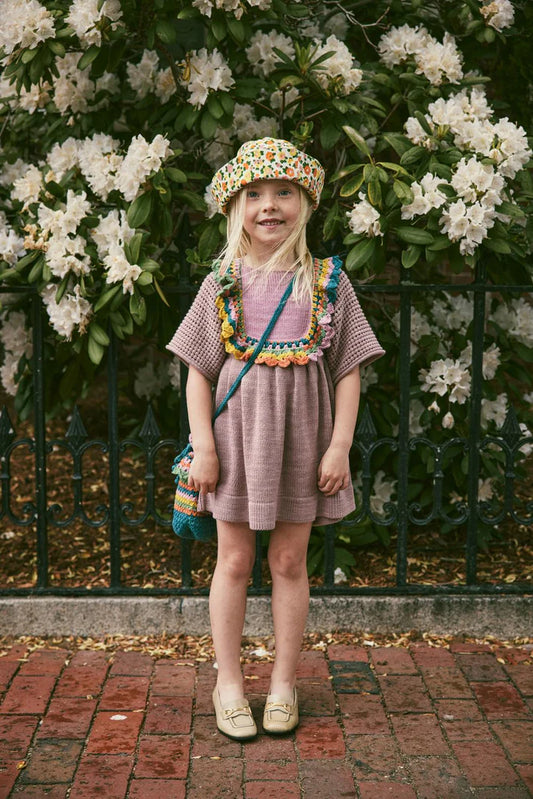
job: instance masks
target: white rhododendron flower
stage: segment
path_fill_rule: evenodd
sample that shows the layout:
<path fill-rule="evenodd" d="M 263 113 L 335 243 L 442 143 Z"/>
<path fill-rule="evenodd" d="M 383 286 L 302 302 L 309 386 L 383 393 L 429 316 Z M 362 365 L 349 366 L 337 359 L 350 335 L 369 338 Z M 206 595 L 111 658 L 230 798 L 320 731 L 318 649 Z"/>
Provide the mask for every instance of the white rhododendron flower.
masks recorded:
<path fill-rule="evenodd" d="M 254 74 L 261 76 L 268 77 L 280 60 L 278 55 L 274 51 L 275 48 L 281 51 L 290 58 L 295 58 L 295 49 L 292 40 L 283 34 L 273 31 L 266 33 L 259 31 L 251 37 L 250 44 L 245 51 L 249 62 L 252 66 Z"/>
<path fill-rule="evenodd" d="M 441 396 L 448 395 L 450 402 L 456 402 L 463 405 L 470 395 L 471 377 L 468 371 L 460 361 L 447 358 L 433 361 L 429 369 L 420 369 L 419 374 L 422 391 L 435 393 Z"/>
<path fill-rule="evenodd" d="M 20 360 L 24 355 L 27 360 L 31 358 L 33 350 L 31 332 L 26 327 L 26 318 L 23 312 L 17 311 L 3 312 L 0 316 L 0 342 L 5 356 L 0 370 L 0 382 L 8 395 L 15 396 L 17 392 L 18 374 L 20 366 Z"/>
<path fill-rule="evenodd" d="M 441 330 L 456 330 L 466 335 L 467 329 L 473 317 L 473 300 L 467 296 L 461 295 L 456 297 L 436 298 L 431 307 L 431 315 L 436 324 L 437 328 Z"/>
<path fill-rule="evenodd" d="M 327 59 L 321 63 L 318 70 L 312 73 L 323 89 L 337 95 L 348 95 L 360 85 L 363 75 L 362 70 L 356 67 L 354 60 L 347 46 L 334 35 L 330 35 L 322 45 L 319 41 L 315 42 L 317 49 L 312 60 L 319 58 L 327 53 L 332 54 Z"/>
<path fill-rule="evenodd" d="M 122 210 L 113 209 L 106 216 L 101 218 L 97 226 L 91 232 L 91 236 L 97 247 L 98 254 L 100 258 L 105 257 L 113 244 L 117 244 L 122 247 L 131 240 L 135 232 L 127 223 L 126 211 Z"/>
<path fill-rule="evenodd" d="M 483 0 L 480 11 L 487 24 L 499 31 L 511 26 L 514 21 L 514 9 L 510 0 L 493 0 L 488 2 Z"/>
<path fill-rule="evenodd" d="M 442 421 L 442 427 L 448 429 L 452 429 L 455 424 L 455 420 L 452 413 L 449 411 L 443 416 Z"/>
<path fill-rule="evenodd" d="M 493 227 L 495 222 L 495 213 L 493 208 L 488 208 L 478 202 L 467 206 L 462 199 L 450 204 L 440 217 L 441 231 L 447 234 L 451 242 L 459 241 L 459 250 L 461 254 L 473 254 L 477 246 L 486 238 L 489 229 Z"/>
<path fill-rule="evenodd" d="M 501 352 L 498 346 L 494 342 L 488 349 L 483 352 L 482 367 L 482 372 L 484 380 L 489 380 L 493 379 L 501 362 Z M 459 359 L 468 366 L 472 361 L 472 344 L 470 341 L 460 354 Z"/>
<path fill-rule="evenodd" d="M 135 375 L 134 386 L 134 393 L 140 398 L 149 401 L 158 396 L 170 382 L 170 378 L 166 362 L 161 361 L 155 368 L 153 363 L 149 362 L 138 369 Z"/>
<path fill-rule="evenodd" d="M 230 69 L 222 55 L 216 48 L 211 51 L 203 48 L 190 54 L 190 77 L 181 81 L 182 85 L 186 87 L 190 95 L 188 99 L 189 103 L 198 108 L 204 105 L 210 91 L 229 91 L 234 85 L 233 77 Z"/>
<path fill-rule="evenodd" d="M 138 64 L 128 63 L 126 67 L 128 78 L 128 82 L 137 95 L 138 99 L 142 99 L 149 93 L 153 92 L 155 88 L 156 78 L 159 65 L 159 61 L 156 51 L 144 49 L 141 60 Z"/>
<path fill-rule="evenodd" d="M 414 216 L 428 213 L 432 208 L 439 208 L 448 200 L 447 195 L 443 193 L 439 187 L 443 185 L 449 185 L 446 181 L 430 173 L 426 173 L 420 181 L 414 181 L 410 187 L 414 196 L 412 202 L 402 206 L 401 215 L 402 219 L 412 219 Z"/>
<path fill-rule="evenodd" d="M 64 236 L 75 233 L 82 219 L 90 213 L 91 205 L 84 191 L 77 195 L 73 190 L 69 189 L 67 193 L 67 199 L 64 207 L 54 210 L 44 205 L 40 206 L 37 213 L 37 217 L 42 231 L 53 235 Z"/>
<path fill-rule="evenodd" d="M 506 418 L 508 406 L 508 400 L 506 394 L 501 394 L 494 400 L 490 400 L 486 398 L 482 398 L 481 403 L 481 424 L 483 428 L 486 428 L 490 422 L 494 422 L 499 430 L 503 425 Z"/>
<path fill-rule="evenodd" d="M 150 144 L 142 135 L 135 136 L 130 143 L 128 150 L 117 172 L 116 186 L 128 202 L 134 200 L 139 192 L 142 185 L 151 173 L 158 171 L 164 159 L 171 154 L 170 144 L 168 140 L 158 133 Z"/>
<path fill-rule="evenodd" d="M 123 294 L 133 294 L 135 282 L 141 273 L 141 268 L 135 264 L 130 264 L 126 257 L 124 250 L 118 243 L 112 243 L 109 248 L 108 254 L 103 257 L 103 264 L 106 270 L 106 282 L 110 284 L 117 283 L 122 283 Z"/>
<path fill-rule="evenodd" d="M 445 81 L 456 83 L 463 77 L 461 53 L 456 46 L 454 37 L 445 32 L 442 44 L 429 34 L 426 28 L 422 26 L 413 28 L 406 24 L 400 27 L 395 27 L 382 37 L 379 43 L 378 48 L 382 61 L 389 67 L 413 60 L 416 66 L 416 73 L 424 75 L 432 85 L 440 85 Z"/>
<path fill-rule="evenodd" d="M 255 116 L 253 107 L 248 104 L 244 104 L 236 103 L 234 108 L 233 117 L 232 129 L 239 141 L 244 142 L 250 140 L 275 136 L 277 128 L 275 117 L 265 116 L 259 119 Z"/>
<path fill-rule="evenodd" d="M 347 212 L 349 226 L 353 233 L 364 234 L 370 237 L 383 236 L 380 225 L 380 214 L 368 201 L 364 193 L 360 192 L 359 195 L 360 202 L 355 204 L 351 211 Z"/>
<path fill-rule="evenodd" d="M 521 343 L 529 347 L 533 347 L 533 305 L 523 297 L 513 300 L 508 304 L 502 303 L 494 312 L 491 317 L 502 329 L 506 330 L 507 334 L 516 339 Z"/>
<path fill-rule="evenodd" d="M 0 47 L 4 49 L 6 56 L 3 60 L 4 64 L 9 61 L 8 57 L 17 47 L 24 48 L 34 48 L 42 42 L 55 36 L 54 18 L 45 6 L 35 0 L 3 0 L 1 8 Z"/>
<path fill-rule="evenodd" d="M 226 12 L 233 12 L 237 19 L 241 18 L 245 9 L 242 0 L 193 0 L 192 6 L 198 9 L 204 16 L 211 17 L 213 8 L 224 10 Z M 271 7 L 271 0 L 245 0 L 250 7 L 255 7 L 261 10 L 265 10 Z"/>
<path fill-rule="evenodd" d="M 24 210 L 31 204 L 38 201 L 40 194 L 44 187 L 42 174 L 39 168 L 34 165 L 29 165 L 25 173 L 14 181 L 11 195 L 12 199 L 20 201 L 24 204 Z"/>
<path fill-rule="evenodd" d="M 172 387 L 179 391 L 181 388 L 181 374 L 180 363 L 179 359 L 175 358 L 169 361 L 166 361 L 170 383 Z"/>
<path fill-rule="evenodd" d="M 411 400 L 409 408 L 409 432 L 410 436 L 418 436 L 423 434 L 425 430 L 421 423 L 421 417 L 425 410 L 425 407 L 419 399 L 415 398 Z"/>
<path fill-rule="evenodd" d="M 91 305 L 85 298 L 80 295 L 80 285 L 75 285 L 72 290 L 64 294 L 59 303 L 56 302 L 57 285 L 50 284 L 42 291 L 42 298 L 53 329 L 61 336 L 70 341 L 75 330 L 81 334 L 85 333 L 92 311 Z"/>
<path fill-rule="evenodd" d="M 119 0 L 104 0 L 103 4 L 95 0 L 73 0 L 65 20 L 71 26 L 82 43 L 88 46 L 94 45 L 101 46 L 102 38 L 100 27 L 103 19 L 107 18 L 111 23 L 110 27 L 114 31 L 118 26 L 118 21 L 123 16 Z"/>
<path fill-rule="evenodd" d="M 95 103 L 96 94 L 101 91 L 113 94 L 119 92 L 120 84 L 117 76 L 106 72 L 94 82 L 90 77 L 90 67 L 80 70 L 77 65 L 82 53 L 78 52 L 68 52 L 64 57 L 56 59 L 56 66 L 60 75 L 55 79 L 53 87 L 55 104 L 60 114 L 75 113 L 85 113 L 89 110 L 96 110 L 106 106 L 110 98 L 103 98 Z"/>
<path fill-rule="evenodd" d="M 212 184 L 210 183 L 206 188 L 204 194 L 204 200 L 207 206 L 206 214 L 207 218 L 212 218 L 215 214 L 219 212 L 218 206 L 213 196 L 212 191 Z"/>
<path fill-rule="evenodd" d="M 411 355 L 414 356 L 418 349 L 418 343 L 423 336 L 432 334 L 432 328 L 427 317 L 414 307 L 411 307 L 410 343 Z M 399 335 L 400 329 L 400 312 L 398 311 L 392 318 L 392 322 L 395 329 Z"/>
<path fill-rule="evenodd" d="M 155 94 L 161 102 L 163 104 L 169 101 L 172 95 L 176 93 L 177 88 L 172 69 L 169 67 L 159 71 L 156 76 L 154 90 Z"/>
<path fill-rule="evenodd" d="M 5 213 L 0 210 L 0 261 L 4 261 L 10 265 L 14 264 L 25 254 L 24 241 L 8 223 Z M 0 295 L 0 301 L 6 296 Z"/>
<path fill-rule="evenodd" d="M 86 241 L 82 236 L 78 235 L 73 237 L 67 236 L 63 237 L 56 235 L 49 240 L 45 254 L 45 258 L 52 274 L 61 279 L 70 272 L 78 276 L 85 274 L 89 274 L 91 267 L 90 257 L 85 254 Z"/>
<path fill-rule="evenodd" d="M 397 481 L 386 477 L 384 470 L 378 470 L 376 474 L 373 486 L 373 492 L 370 498 L 370 507 L 372 512 L 378 516 L 385 516 L 386 512 L 384 508 L 385 504 L 391 502 L 393 496 L 396 490 Z"/>
<path fill-rule="evenodd" d="M 9 107 L 12 111 L 23 110 L 31 114 L 35 113 L 38 109 L 42 109 L 50 102 L 51 98 L 50 92 L 52 88 L 50 83 L 46 81 L 36 84 L 32 84 L 29 90 L 23 86 L 20 87 L 20 91 L 18 95 L 14 83 L 10 83 L 9 79 L 0 76 L 0 99 L 8 103 Z"/>
<path fill-rule="evenodd" d="M 80 142 L 78 150 L 78 160 L 80 168 L 92 191 L 104 200 L 106 200 L 110 192 L 117 188 L 117 177 L 123 162 L 124 158 L 116 152 L 120 143 L 107 134 L 96 133 L 91 137 Z"/>
<path fill-rule="evenodd" d="M 296 87 L 292 87 L 283 92 L 279 90 L 274 91 L 270 96 L 270 100 L 269 105 L 272 110 L 280 110 L 283 104 L 285 112 L 288 116 L 292 116 L 298 107 L 296 104 L 301 98 L 300 93 Z"/>

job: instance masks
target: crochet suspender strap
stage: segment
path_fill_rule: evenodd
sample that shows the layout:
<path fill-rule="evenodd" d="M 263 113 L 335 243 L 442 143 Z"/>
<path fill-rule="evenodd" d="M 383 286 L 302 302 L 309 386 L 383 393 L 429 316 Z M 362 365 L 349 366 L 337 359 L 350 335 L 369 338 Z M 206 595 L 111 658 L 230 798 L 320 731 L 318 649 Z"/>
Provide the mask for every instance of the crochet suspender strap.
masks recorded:
<path fill-rule="evenodd" d="M 231 386 L 226 395 L 217 408 L 213 416 L 213 422 L 225 408 L 229 400 L 233 395 L 237 389 L 242 379 L 252 366 L 256 357 L 261 351 L 284 307 L 292 291 L 294 280 L 293 276 L 282 297 L 274 313 L 265 330 L 249 358 Z"/>

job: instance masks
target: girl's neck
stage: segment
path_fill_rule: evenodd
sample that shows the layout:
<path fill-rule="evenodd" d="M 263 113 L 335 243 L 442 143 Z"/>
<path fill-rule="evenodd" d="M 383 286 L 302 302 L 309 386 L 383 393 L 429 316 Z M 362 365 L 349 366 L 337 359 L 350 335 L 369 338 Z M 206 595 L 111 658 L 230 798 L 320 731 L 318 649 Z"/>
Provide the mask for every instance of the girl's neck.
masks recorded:
<path fill-rule="evenodd" d="M 275 260 L 275 252 L 265 253 L 254 252 L 248 251 L 242 260 L 243 264 L 247 267 L 254 270 L 261 271 L 265 264 L 273 261 L 275 262 L 270 271 L 276 271 L 285 272 L 291 270 L 294 266 L 295 255 L 291 258 L 285 258 L 276 263 Z"/>

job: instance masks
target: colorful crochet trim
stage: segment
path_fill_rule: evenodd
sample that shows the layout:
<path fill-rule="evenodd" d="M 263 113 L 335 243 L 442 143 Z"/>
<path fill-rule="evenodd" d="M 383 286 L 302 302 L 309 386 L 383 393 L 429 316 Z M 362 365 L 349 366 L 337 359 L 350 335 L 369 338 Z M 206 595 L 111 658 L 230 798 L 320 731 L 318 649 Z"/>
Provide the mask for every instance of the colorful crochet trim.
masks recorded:
<path fill-rule="evenodd" d="M 330 346 L 333 334 L 332 317 L 342 263 L 338 255 L 322 260 L 314 259 L 314 286 L 310 327 L 305 337 L 295 341 L 268 341 L 256 358 L 256 362 L 268 365 L 285 367 L 292 363 L 303 365 L 316 360 L 322 355 L 323 350 Z M 221 275 L 217 264 L 213 266 L 215 278 L 221 287 L 216 299 L 216 303 L 221 321 L 221 338 L 228 353 L 241 360 L 248 360 L 259 340 L 246 335 L 243 324 L 243 307 L 239 260 L 235 260 L 224 275 Z"/>

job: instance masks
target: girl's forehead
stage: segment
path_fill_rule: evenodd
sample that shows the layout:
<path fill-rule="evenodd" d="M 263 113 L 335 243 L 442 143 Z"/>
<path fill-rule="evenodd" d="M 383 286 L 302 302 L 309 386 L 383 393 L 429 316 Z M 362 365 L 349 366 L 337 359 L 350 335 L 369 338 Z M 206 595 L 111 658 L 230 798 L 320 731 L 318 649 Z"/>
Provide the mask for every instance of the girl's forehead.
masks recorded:
<path fill-rule="evenodd" d="M 266 186 L 271 187 L 275 189 L 280 188 L 294 187 L 296 185 L 294 183 L 288 180 L 284 179 L 276 179 L 260 179 L 252 182 L 245 187 L 246 189 L 253 188 L 262 188 Z"/>

